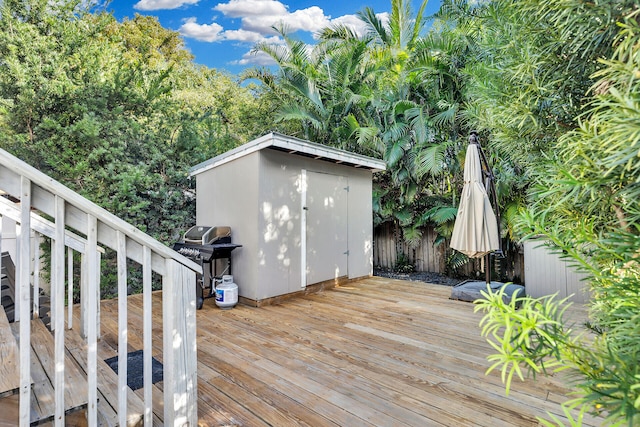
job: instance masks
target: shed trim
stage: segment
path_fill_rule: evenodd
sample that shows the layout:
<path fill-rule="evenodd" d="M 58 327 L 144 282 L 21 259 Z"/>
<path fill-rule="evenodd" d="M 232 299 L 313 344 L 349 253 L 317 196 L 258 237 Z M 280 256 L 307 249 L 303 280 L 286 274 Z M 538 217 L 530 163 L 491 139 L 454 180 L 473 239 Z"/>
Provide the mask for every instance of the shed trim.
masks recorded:
<path fill-rule="evenodd" d="M 338 149 L 301 139 L 272 132 L 220 155 L 192 167 L 189 171 L 189 178 L 247 155 L 267 148 L 279 150 L 293 154 L 350 166 L 357 168 L 365 168 L 377 172 L 386 170 L 386 165 L 384 161 Z"/>

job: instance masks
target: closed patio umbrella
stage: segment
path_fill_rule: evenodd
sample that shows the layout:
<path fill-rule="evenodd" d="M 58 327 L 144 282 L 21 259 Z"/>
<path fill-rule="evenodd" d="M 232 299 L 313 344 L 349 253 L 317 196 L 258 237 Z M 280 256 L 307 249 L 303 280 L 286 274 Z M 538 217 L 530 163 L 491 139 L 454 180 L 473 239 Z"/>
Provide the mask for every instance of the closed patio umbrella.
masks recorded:
<path fill-rule="evenodd" d="M 515 295 L 524 295 L 524 287 L 516 284 L 505 284 L 495 281 L 491 281 L 491 269 L 490 258 L 492 253 L 500 257 L 504 257 L 500 240 L 499 225 L 499 209 L 495 190 L 493 174 L 480 145 L 476 132 L 471 132 L 464 165 L 464 183 L 457 215 L 451 239 L 450 246 L 472 258 L 486 257 L 485 266 L 485 281 L 467 280 L 452 288 L 451 298 L 466 301 L 473 301 L 483 297 L 482 292 L 489 287 L 493 290 L 504 288 L 503 301 L 508 304 Z M 492 201 L 495 208 L 495 214 L 492 206 Z M 485 179 L 483 184 L 483 175 Z"/>
<path fill-rule="evenodd" d="M 479 258 L 499 249 L 500 245 L 497 219 L 490 202 L 483 178 L 483 173 L 480 155 L 481 153 L 476 134 L 472 133 L 466 155 L 464 167 L 464 183 L 457 215 L 451 239 L 450 246 L 471 258 Z M 490 175 L 486 183 L 489 184 L 492 177 Z"/>

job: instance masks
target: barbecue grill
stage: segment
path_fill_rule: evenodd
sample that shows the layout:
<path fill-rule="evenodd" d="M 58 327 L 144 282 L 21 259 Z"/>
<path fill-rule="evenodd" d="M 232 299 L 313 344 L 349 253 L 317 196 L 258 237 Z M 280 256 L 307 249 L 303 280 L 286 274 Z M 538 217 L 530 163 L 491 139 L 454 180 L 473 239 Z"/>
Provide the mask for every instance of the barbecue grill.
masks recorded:
<path fill-rule="evenodd" d="M 174 244 L 173 249 L 184 256 L 196 262 L 199 262 L 203 268 L 203 275 L 198 274 L 196 280 L 196 285 L 197 309 L 201 309 L 205 299 L 211 298 L 215 298 L 215 280 L 221 280 L 222 275 L 231 273 L 232 260 L 231 252 L 235 249 L 243 246 L 231 243 L 231 228 L 227 226 L 220 226 L 216 227 L 206 226 L 194 226 L 185 232 L 181 241 Z M 217 259 L 227 259 L 226 266 L 220 274 L 217 273 Z"/>

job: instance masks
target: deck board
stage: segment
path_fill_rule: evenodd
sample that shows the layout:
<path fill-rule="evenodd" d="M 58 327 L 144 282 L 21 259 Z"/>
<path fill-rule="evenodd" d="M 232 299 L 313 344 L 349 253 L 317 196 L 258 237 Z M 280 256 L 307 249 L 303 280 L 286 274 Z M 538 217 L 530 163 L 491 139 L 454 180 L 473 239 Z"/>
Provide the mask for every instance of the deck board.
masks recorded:
<path fill-rule="evenodd" d="M 20 386 L 19 365 L 19 351 L 17 343 L 14 337 L 5 313 L 4 309 L 0 306 L 0 359 L 3 363 L 0 363 L 0 398 L 9 395 L 16 394 Z"/>
<path fill-rule="evenodd" d="M 499 373 L 484 374 L 489 365 L 485 357 L 493 351 L 480 335 L 478 324 L 482 314 L 473 312 L 473 304 L 449 299 L 450 287 L 374 277 L 329 290 L 292 299 L 277 305 L 258 308 L 239 305 L 230 310 L 220 310 L 209 300 L 197 314 L 199 416 L 201 425 L 220 426 L 485 426 L 538 426 L 537 417 L 547 417 L 547 410 L 563 420 L 558 402 L 566 400 L 570 389 L 561 376 L 514 381 L 509 396 L 505 396 Z M 101 311 L 103 334 L 102 345 L 108 343 L 112 353 L 117 347 L 117 301 L 103 301 Z M 141 348 L 142 338 L 141 316 L 142 297 L 132 295 L 129 299 L 129 344 L 132 349 Z M 154 357 L 162 361 L 161 316 L 161 293 L 155 293 L 153 301 L 154 337 Z M 571 313 L 579 320 L 587 313 L 577 306 Z M 601 425 L 598 419 L 586 418 L 585 426 Z"/>
<path fill-rule="evenodd" d="M 31 321 L 31 376 L 32 380 L 31 397 L 31 424 L 42 424 L 52 420 L 55 414 L 54 389 L 55 368 L 54 337 L 39 318 Z M 87 405 L 87 388 L 86 379 L 69 355 L 65 354 L 65 388 L 64 392 L 65 404 L 65 412 L 70 413 L 84 410 Z M 17 425 L 18 415 L 19 396 L 15 395 L 8 398 L 2 399 L 0 403 L 0 425 Z M 15 322 L 10 326 L 15 337 L 19 332 L 19 322 Z"/>
<path fill-rule="evenodd" d="M 98 411 L 107 425 L 116 425 L 118 421 L 117 415 L 118 399 L 118 375 L 106 364 L 102 358 L 97 357 L 98 408 Z M 87 347 L 82 338 L 73 330 L 67 330 L 65 334 L 65 343 L 67 351 L 86 375 L 87 368 Z M 144 402 L 132 391 L 128 389 L 127 406 L 127 425 L 131 426 L 138 425 L 142 418 L 144 411 Z"/>

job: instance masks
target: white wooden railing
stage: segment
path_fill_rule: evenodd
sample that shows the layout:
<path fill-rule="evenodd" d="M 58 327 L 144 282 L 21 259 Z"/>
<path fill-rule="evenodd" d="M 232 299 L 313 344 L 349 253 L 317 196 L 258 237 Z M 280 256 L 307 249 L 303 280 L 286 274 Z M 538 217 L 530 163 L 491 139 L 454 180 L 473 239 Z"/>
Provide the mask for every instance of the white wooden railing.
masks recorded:
<path fill-rule="evenodd" d="M 163 359 L 164 425 L 197 425 L 195 276 L 201 267 L 8 153 L 0 149 L 0 190 L 5 194 L 0 199 L 0 215 L 9 217 L 17 223 L 16 242 L 16 283 L 15 320 L 30 319 L 38 310 L 38 298 L 30 295 L 38 295 L 38 272 L 32 275 L 32 259 L 39 260 L 38 245 L 31 244 L 33 233 L 51 238 L 51 328 L 54 334 L 55 360 L 54 396 L 55 402 L 55 426 L 65 426 L 65 330 L 69 328 L 79 329 L 86 341 L 87 379 L 87 417 L 89 426 L 98 426 L 97 353 L 99 334 L 100 284 L 100 255 L 106 247 L 116 251 L 118 268 L 118 322 L 119 326 L 118 349 L 119 362 L 118 387 L 118 419 L 121 426 L 127 425 L 127 259 L 143 265 L 144 425 L 151 426 L 153 421 L 152 378 L 152 271 L 162 276 Z M 31 329 L 29 321 L 19 321 L 19 361 L 20 379 L 19 418 L 20 426 L 30 426 L 31 390 Z M 80 295 L 81 325 L 73 325 L 71 304 L 67 304 L 67 319 L 65 323 L 65 305 L 73 293 L 73 252 L 81 253 Z M 65 263 L 68 271 L 65 285 Z"/>

